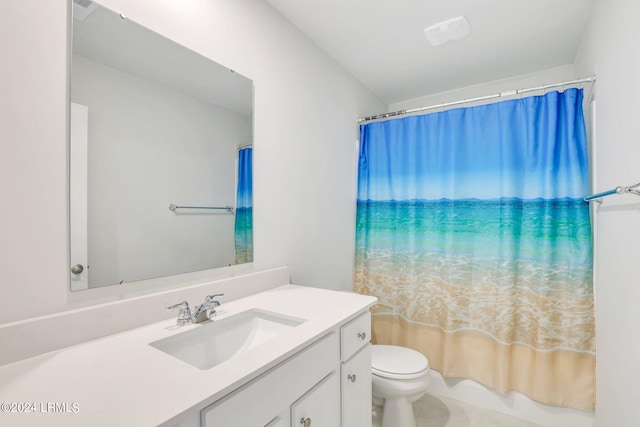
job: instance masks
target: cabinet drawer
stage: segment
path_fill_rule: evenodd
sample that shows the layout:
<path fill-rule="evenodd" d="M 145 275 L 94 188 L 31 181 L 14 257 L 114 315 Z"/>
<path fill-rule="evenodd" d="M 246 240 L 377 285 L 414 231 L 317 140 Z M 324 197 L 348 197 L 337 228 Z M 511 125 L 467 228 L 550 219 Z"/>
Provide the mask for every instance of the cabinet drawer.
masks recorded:
<path fill-rule="evenodd" d="M 367 312 L 348 323 L 341 328 L 341 360 L 346 361 L 361 348 L 370 341 L 371 315 L 369 311 Z"/>
<path fill-rule="evenodd" d="M 339 363 L 338 356 L 338 338 L 336 333 L 331 334 L 308 347 L 220 400 L 205 408 L 201 412 L 201 426 L 242 427 L 264 426 L 275 421 L 277 426 L 281 425 L 274 418 L 335 369 Z"/>
<path fill-rule="evenodd" d="M 340 426 L 340 382 L 337 374 L 333 372 L 291 406 L 291 427 L 301 426 L 324 427 L 335 427 Z"/>

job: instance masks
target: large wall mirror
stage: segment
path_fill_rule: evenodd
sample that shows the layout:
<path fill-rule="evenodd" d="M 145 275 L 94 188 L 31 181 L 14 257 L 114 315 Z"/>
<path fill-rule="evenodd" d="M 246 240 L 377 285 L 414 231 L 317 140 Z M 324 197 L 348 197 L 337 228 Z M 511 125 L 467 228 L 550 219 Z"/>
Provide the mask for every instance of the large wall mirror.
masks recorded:
<path fill-rule="evenodd" d="M 73 0 L 72 59 L 70 91 L 70 170 L 71 290 L 88 289 L 217 268 L 252 261 L 252 238 L 251 191 L 253 91 L 252 81 L 89 0 Z"/>

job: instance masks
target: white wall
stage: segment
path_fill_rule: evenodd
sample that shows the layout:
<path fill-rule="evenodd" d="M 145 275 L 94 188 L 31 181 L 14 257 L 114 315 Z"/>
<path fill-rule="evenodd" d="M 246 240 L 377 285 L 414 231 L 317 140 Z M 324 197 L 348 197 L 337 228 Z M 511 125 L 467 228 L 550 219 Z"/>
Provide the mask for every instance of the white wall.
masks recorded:
<path fill-rule="evenodd" d="M 640 280 L 638 276 L 638 243 L 640 239 L 640 198 L 632 195 L 607 197 L 597 211 L 597 222 L 595 264 L 596 320 L 597 355 L 596 366 L 596 426 L 636 426 L 640 417 L 640 338 L 637 333 L 640 322 Z M 576 61 L 576 69 L 583 73 L 596 73 L 595 98 L 597 99 L 595 161 L 596 177 L 595 190 L 602 191 L 621 185 L 631 185 L 640 181 L 640 144 L 638 140 L 638 121 L 640 117 L 640 105 L 637 98 L 640 93 L 640 34 L 635 30 L 640 12 L 640 2 L 632 0 L 599 0 L 596 4 L 592 19 Z"/>
<path fill-rule="evenodd" d="M 127 15 L 133 20 L 231 68 L 255 81 L 254 149 L 254 251 L 256 269 L 289 264 L 293 283 L 345 290 L 352 286 L 355 210 L 355 149 L 358 129 L 354 122 L 359 116 L 381 112 L 387 107 L 261 0 L 224 0 L 159 2 L 155 0 L 103 0 L 102 4 Z M 127 297 L 125 286 L 70 293 L 68 248 L 67 123 L 68 2 L 64 0 L 25 0 L 18 2 L 0 2 L 0 49 L 3 53 L 0 111 L 0 213 L 0 279 L 1 323 Z"/>
<path fill-rule="evenodd" d="M 72 70 L 71 101 L 89 107 L 88 209 L 89 261 L 89 287 L 118 284 L 122 279 L 127 282 L 230 265 L 234 263 L 234 215 L 224 211 L 169 211 L 169 204 L 204 206 L 235 206 L 236 144 L 251 140 L 251 118 L 200 100 L 162 85 L 132 75 L 74 54 Z"/>

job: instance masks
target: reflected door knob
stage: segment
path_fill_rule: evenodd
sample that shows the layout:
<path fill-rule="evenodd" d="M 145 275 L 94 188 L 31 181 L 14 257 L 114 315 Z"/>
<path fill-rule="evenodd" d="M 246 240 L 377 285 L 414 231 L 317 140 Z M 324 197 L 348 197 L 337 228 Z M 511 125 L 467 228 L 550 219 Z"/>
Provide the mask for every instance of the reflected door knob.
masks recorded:
<path fill-rule="evenodd" d="M 80 274 L 82 273 L 84 269 L 83 265 L 79 264 L 77 264 L 71 267 L 71 272 L 74 274 Z"/>

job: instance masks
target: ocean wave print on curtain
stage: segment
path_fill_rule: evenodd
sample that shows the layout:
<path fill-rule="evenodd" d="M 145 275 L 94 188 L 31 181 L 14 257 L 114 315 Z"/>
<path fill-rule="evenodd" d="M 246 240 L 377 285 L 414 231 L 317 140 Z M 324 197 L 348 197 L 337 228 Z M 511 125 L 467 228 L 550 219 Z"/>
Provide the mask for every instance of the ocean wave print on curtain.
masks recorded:
<path fill-rule="evenodd" d="M 588 191 L 588 162 L 581 88 L 492 104 L 361 125 L 359 164 L 355 280 L 356 292 L 377 296 L 380 302 L 373 309 L 372 327 L 374 343 L 404 345 L 425 353 L 432 367 L 446 377 L 468 377 L 500 392 L 518 391 L 542 403 L 585 409 L 594 408 L 594 312 L 592 280 L 591 228 L 588 204 L 581 199 Z"/>
<path fill-rule="evenodd" d="M 238 183 L 236 200 L 235 221 L 235 264 L 253 262 L 253 243 L 252 198 L 252 147 L 246 147 L 238 151 Z"/>

